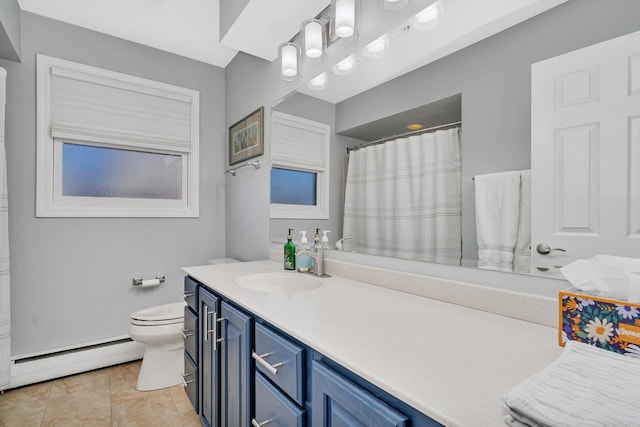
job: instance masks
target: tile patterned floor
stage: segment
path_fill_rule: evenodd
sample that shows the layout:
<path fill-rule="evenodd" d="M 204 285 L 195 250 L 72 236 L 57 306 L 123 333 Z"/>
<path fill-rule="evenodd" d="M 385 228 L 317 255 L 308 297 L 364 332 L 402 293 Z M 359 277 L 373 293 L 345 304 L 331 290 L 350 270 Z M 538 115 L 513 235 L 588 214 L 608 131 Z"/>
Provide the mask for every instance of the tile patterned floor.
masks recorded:
<path fill-rule="evenodd" d="M 59 427 L 76 426 L 99 427 L 105 426 L 158 427 L 200 427 L 199 418 L 193 409 L 181 385 L 161 390 L 142 392 L 134 390 L 140 365 L 140 360 L 99 370 L 67 377 L 7 391 L 4 395 L 0 395 L 0 427 Z"/>

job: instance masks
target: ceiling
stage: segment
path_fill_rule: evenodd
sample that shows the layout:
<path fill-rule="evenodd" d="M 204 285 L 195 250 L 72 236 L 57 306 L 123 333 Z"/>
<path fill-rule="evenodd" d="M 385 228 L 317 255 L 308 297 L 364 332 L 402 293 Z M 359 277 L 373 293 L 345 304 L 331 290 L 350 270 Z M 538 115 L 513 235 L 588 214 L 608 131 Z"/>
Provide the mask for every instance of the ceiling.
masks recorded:
<path fill-rule="evenodd" d="M 226 67 L 239 50 L 270 61 L 276 57 L 279 44 L 288 40 L 299 31 L 300 24 L 304 19 L 317 14 L 329 4 L 329 0 L 278 0 L 278 11 L 274 13 L 273 2 L 264 0 L 246 0 L 241 12 L 220 42 L 220 0 L 18 0 L 21 9 L 30 12 L 190 58 L 221 67 Z M 242 3 L 242 0 L 223 0 L 232 5 Z"/>
<path fill-rule="evenodd" d="M 278 46 L 298 33 L 302 21 L 321 12 L 331 0 L 19 0 L 20 9 L 221 67 L 226 67 L 239 50 L 271 62 L 276 59 Z M 385 60 L 360 58 L 355 75 L 344 77 L 332 75 L 328 87 L 320 92 L 307 89 L 302 81 L 300 92 L 329 102 L 336 103 L 407 72 L 454 52 L 567 1 L 559 0 L 445 0 L 445 13 L 436 27 L 427 31 L 412 30 L 406 23 L 390 33 L 391 43 Z"/>

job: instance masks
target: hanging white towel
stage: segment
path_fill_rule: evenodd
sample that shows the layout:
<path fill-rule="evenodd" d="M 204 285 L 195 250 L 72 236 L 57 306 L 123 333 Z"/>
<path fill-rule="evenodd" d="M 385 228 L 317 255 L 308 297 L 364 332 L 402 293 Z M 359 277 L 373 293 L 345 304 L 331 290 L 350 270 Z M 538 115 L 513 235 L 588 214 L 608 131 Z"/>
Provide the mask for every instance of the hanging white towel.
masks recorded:
<path fill-rule="evenodd" d="M 489 174 L 475 176 L 475 191 L 476 225 L 478 244 L 478 267 L 485 269 L 513 272 L 514 254 L 517 239 L 520 210 L 520 186 L 521 176 L 520 171 L 514 171 Z"/>
<path fill-rule="evenodd" d="M 640 376 L 640 359 L 626 356 L 576 341 L 569 341 L 559 358 L 538 373 L 518 385 L 503 398 L 505 405 L 505 422 L 512 426 L 559 426 L 568 427 L 639 426 L 640 422 L 638 408 L 640 408 L 640 384 L 637 380 Z"/>
<path fill-rule="evenodd" d="M 520 199 L 519 206 L 519 216 L 517 237 L 514 255 L 514 266 L 513 271 L 519 273 L 530 273 L 531 261 L 531 251 L 530 247 L 531 243 L 531 169 L 521 171 Z"/>

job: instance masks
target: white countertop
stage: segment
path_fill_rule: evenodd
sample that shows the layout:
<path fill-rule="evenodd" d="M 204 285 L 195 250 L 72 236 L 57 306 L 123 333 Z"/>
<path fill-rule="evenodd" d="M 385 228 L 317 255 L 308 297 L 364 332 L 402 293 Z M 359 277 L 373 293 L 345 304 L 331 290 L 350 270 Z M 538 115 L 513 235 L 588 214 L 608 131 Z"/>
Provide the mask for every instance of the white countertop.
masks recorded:
<path fill-rule="evenodd" d="M 557 329 L 338 277 L 320 279 L 324 285 L 312 290 L 288 294 L 257 292 L 238 286 L 234 280 L 243 275 L 267 272 L 284 272 L 281 264 L 269 261 L 254 262 L 184 268 L 185 272 L 223 295 L 428 416 L 447 426 L 504 426 L 500 397 L 520 382 L 546 366 L 560 354 L 561 350 L 557 343 Z"/>

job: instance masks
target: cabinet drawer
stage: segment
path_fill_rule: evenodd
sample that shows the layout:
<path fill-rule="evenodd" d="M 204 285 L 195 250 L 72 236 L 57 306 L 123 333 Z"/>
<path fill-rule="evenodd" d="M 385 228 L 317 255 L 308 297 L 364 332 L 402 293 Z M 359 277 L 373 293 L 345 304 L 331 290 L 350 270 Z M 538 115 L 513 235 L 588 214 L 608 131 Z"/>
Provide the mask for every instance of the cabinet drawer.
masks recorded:
<path fill-rule="evenodd" d="M 255 417 L 252 421 L 252 425 L 256 426 L 267 421 L 269 426 L 278 427 L 304 427 L 304 411 L 292 402 L 259 373 L 256 373 L 255 380 Z"/>
<path fill-rule="evenodd" d="M 184 299 L 187 304 L 194 312 L 198 312 L 198 284 L 199 283 L 187 276 L 185 276 L 184 283 Z"/>
<path fill-rule="evenodd" d="M 196 365 L 187 353 L 185 351 L 184 356 L 184 381 L 186 385 L 185 391 L 196 413 L 199 413 L 198 385 L 198 369 Z"/>
<path fill-rule="evenodd" d="M 184 345 L 185 350 L 193 360 L 197 360 L 198 356 L 198 317 L 187 306 L 184 309 Z"/>
<path fill-rule="evenodd" d="M 304 349 L 290 342 L 281 336 L 259 324 L 255 325 L 255 350 L 252 355 L 256 362 L 256 368 L 299 404 L 303 406 L 304 400 L 304 389 L 303 385 L 304 365 Z"/>
<path fill-rule="evenodd" d="M 384 427 L 406 427 L 410 426 L 410 420 L 406 416 L 365 390 L 355 384 L 332 369 L 314 360 L 312 364 L 312 422 L 314 426 L 356 425 Z"/>

